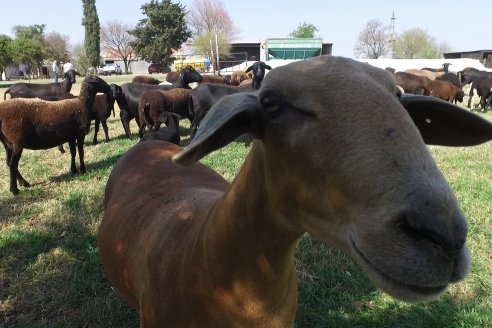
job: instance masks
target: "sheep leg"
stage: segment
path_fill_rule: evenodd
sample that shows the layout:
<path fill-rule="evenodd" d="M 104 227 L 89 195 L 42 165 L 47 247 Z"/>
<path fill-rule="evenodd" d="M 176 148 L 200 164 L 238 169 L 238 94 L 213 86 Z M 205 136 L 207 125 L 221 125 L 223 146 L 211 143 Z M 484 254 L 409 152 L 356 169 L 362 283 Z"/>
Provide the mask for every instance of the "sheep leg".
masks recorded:
<path fill-rule="evenodd" d="M 142 124 L 139 128 L 139 137 L 142 138 L 145 130 L 146 124 Z"/>
<path fill-rule="evenodd" d="M 71 166 L 70 170 L 73 175 L 77 174 L 78 172 L 75 162 L 76 150 L 76 141 L 74 140 L 70 140 L 69 142 L 69 146 L 71 158 Z"/>
<path fill-rule="evenodd" d="M 62 152 L 62 154 L 65 153 L 65 151 L 63 147 L 63 145 L 59 145 L 58 148 L 61 154 Z"/>
<path fill-rule="evenodd" d="M 101 122 L 104 132 L 106 140 L 106 142 L 109 142 L 110 140 L 108 132 L 108 128 L 106 120 L 102 120 Z"/>
<path fill-rule="evenodd" d="M 471 104 L 472 98 L 474 94 L 473 92 L 474 88 L 473 82 L 472 84 L 469 91 L 468 107 L 471 111 Z"/>
<path fill-rule="evenodd" d="M 131 134 L 130 130 L 129 125 L 130 118 L 127 112 L 123 110 L 121 110 L 120 113 L 120 119 L 126 135 L 127 137 L 127 138 L 131 139 Z"/>
<path fill-rule="evenodd" d="M 77 138 L 77 145 L 79 154 L 80 168 L 80 172 L 84 174 L 86 173 L 86 169 L 84 161 L 84 148 L 83 150 L 84 144 L 84 140 L 85 136 L 84 136 Z"/>
<path fill-rule="evenodd" d="M 93 144 L 96 145 L 97 143 L 97 136 L 99 129 L 100 122 L 97 118 L 95 121 L 94 135 L 93 140 Z"/>
<path fill-rule="evenodd" d="M 10 174 L 10 192 L 15 195 L 19 193 L 19 190 L 17 184 L 17 180 L 22 185 L 28 184 L 27 183 L 19 173 L 18 168 L 18 166 L 22 152 L 22 149 L 19 150 L 10 152 L 10 160 L 8 166 L 9 164 Z"/>

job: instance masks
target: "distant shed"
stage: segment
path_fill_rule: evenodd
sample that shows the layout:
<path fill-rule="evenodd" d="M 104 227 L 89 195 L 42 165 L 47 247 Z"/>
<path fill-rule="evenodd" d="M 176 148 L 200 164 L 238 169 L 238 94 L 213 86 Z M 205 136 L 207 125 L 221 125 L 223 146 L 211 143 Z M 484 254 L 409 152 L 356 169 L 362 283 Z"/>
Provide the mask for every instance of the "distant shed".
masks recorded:
<path fill-rule="evenodd" d="M 492 68 L 492 50 L 478 50 L 476 51 L 470 51 L 456 52 L 444 53 L 443 55 L 445 59 L 455 59 L 468 58 L 478 60 L 486 67 L 488 68 Z"/>

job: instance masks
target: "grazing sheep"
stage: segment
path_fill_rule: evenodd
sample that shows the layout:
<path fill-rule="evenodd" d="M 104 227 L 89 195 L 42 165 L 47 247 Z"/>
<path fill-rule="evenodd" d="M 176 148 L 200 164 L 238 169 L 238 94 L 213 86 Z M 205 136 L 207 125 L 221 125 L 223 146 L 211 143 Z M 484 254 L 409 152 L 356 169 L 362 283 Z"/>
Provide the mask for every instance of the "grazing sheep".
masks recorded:
<path fill-rule="evenodd" d="M 110 85 L 114 99 L 116 100 L 120 109 L 120 117 L 125 133 L 128 138 L 131 138 L 131 133 L 129 125 L 131 120 L 135 118 L 138 128 L 140 128 L 140 123 L 139 119 L 138 108 L 141 96 L 147 91 L 152 90 L 169 90 L 175 87 L 171 85 L 154 85 L 130 82 L 120 85 L 112 84 Z"/>
<path fill-rule="evenodd" d="M 146 127 L 148 127 L 153 130 L 158 130 L 160 126 L 160 122 L 157 118 L 165 111 L 177 113 L 181 117 L 187 117 L 192 123 L 193 117 L 189 110 L 189 99 L 192 92 L 192 89 L 175 88 L 170 90 L 150 90 L 144 93 L 140 99 L 138 110 L 140 123 L 139 134 L 141 138 Z"/>
<path fill-rule="evenodd" d="M 463 102 L 464 93 L 462 89 L 457 87 L 451 83 L 446 81 L 441 81 L 436 79 L 436 80 L 428 82 L 425 87 L 430 96 L 436 97 L 450 102 L 458 102 L 456 101 Z"/>
<path fill-rule="evenodd" d="M 448 145 L 472 145 L 492 139 L 492 124 L 474 114 L 432 97 L 400 95 L 392 78 L 383 70 L 349 59 L 332 56 L 321 56 L 279 67 L 268 74 L 257 92 L 236 94 L 225 97 L 211 109 L 196 137 L 186 149 L 160 141 L 141 142 L 120 157 L 109 177 L 105 192 L 103 217 L 98 234 L 98 248 L 107 277 L 117 292 L 138 311 L 142 327 L 293 327 L 298 296 L 294 253 L 298 241 L 306 231 L 325 243 L 343 250 L 355 259 L 378 287 L 396 298 L 412 302 L 432 299 L 444 293 L 449 284 L 462 280 L 469 273 L 470 259 L 466 243 L 467 225 L 454 194 L 435 163 L 425 143 Z M 208 153 L 224 146 L 245 132 L 256 138 L 244 163 L 232 185 L 206 166 L 196 162 Z M 189 167 L 178 167 L 172 161 Z"/>
<path fill-rule="evenodd" d="M 174 144 L 179 145 L 180 141 L 179 126 L 179 120 L 180 118 L 177 114 L 169 112 L 162 112 L 157 120 L 162 124 L 168 125 L 167 127 L 156 130 L 150 131 L 144 134 L 141 139 L 140 142 L 151 140 L 157 140 L 169 142 Z"/>
<path fill-rule="evenodd" d="M 449 72 L 437 77 L 436 76 L 436 80 L 445 81 L 447 81 L 451 83 L 457 87 L 461 89 L 462 87 L 461 81 L 460 80 L 458 76 L 454 73 Z"/>
<path fill-rule="evenodd" d="M 4 101 L 5 99 L 8 92 L 12 98 L 39 98 L 45 100 L 55 100 L 65 94 L 70 92 L 72 86 L 76 81 L 76 75 L 81 76 L 79 73 L 72 69 L 67 71 L 64 75 L 64 80 L 61 82 L 42 84 L 28 83 L 20 82 L 22 83 L 17 83 L 8 88 L 4 93 Z"/>
<path fill-rule="evenodd" d="M 106 142 L 109 142 L 110 140 L 108 132 L 107 120 L 111 114 L 111 111 L 115 117 L 114 108 L 114 98 L 110 90 L 109 95 L 96 95 L 89 118 L 92 123 L 93 119 L 95 122 L 95 127 L 93 141 L 93 145 L 97 144 L 97 135 L 99 130 L 100 124 L 102 124 L 105 136 Z M 77 97 L 70 93 L 68 93 L 56 100 L 73 99 Z M 60 151 L 64 153 L 62 146 L 59 146 Z"/>
<path fill-rule="evenodd" d="M 403 92 L 420 95 L 424 94 L 426 84 L 431 81 L 427 77 L 415 75 L 410 73 L 400 71 L 395 73 L 394 76 L 397 85 L 401 87 L 405 91 Z"/>
<path fill-rule="evenodd" d="M 96 92 L 105 92 L 109 98 L 109 85 L 103 80 L 95 76 L 91 76 L 84 79 L 79 96 L 75 99 L 68 99 L 56 102 L 33 99 L 25 99 L 21 98 L 11 99 L 0 103 L 0 139 L 6 151 L 7 164 L 10 170 L 10 192 L 18 194 L 17 180 L 23 187 L 28 187 L 29 183 L 23 178 L 18 169 L 19 162 L 23 149 L 48 149 L 69 142 L 71 157 L 71 171 L 74 175 L 78 171 L 75 164 L 76 146 L 79 152 L 80 171 L 85 174 L 84 153 L 83 149 L 85 136 L 90 127 L 90 116 Z"/>
<path fill-rule="evenodd" d="M 487 112 L 486 105 L 486 100 L 492 96 L 492 81 L 490 77 L 484 76 L 474 78 L 469 91 L 468 108 L 472 109 L 471 108 L 471 103 L 473 94 L 473 90 L 477 90 L 477 93 L 480 98 L 480 107 L 482 112 Z"/>
<path fill-rule="evenodd" d="M 430 80 L 434 80 L 436 79 L 436 75 L 432 72 L 427 70 L 413 69 L 408 69 L 404 71 L 404 72 L 428 78 Z"/>
<path fill-rule="evenodd" d="M 202 79 L 201 83 L 207 83 L 220 84 L 229 85 L 229 81 L 227 78 L 220 75 L 202 75 Z"/>
<path fill-rule="evenodd" d="M 142 83 L 146 84 L 157 85 L 161 83 L 161 81 L 149 76 L 135 76 L 132 80 L 131 82 L 136 83 Z"/>
<path fill-rule="evenodd" d="M 479 78 L 485 77 L 492 78 L 492 73 L 487 71 L 482 71 L 472 67 L 467 67 L 457 73 L 463 86 L 467 84 L 470 84 L 475 80 Z"/>

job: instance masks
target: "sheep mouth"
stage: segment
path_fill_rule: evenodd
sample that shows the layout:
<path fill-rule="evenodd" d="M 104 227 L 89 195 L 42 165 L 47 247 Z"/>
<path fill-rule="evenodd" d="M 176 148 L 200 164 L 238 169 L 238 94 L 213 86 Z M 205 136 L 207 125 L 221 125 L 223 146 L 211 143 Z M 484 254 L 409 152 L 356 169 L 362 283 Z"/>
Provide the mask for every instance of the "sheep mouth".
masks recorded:
<path fill-rule="evenodd" d="M 410 284 L 394 278 L 377 268 L 377 266 L 372 263 L 357 246 L 353 239 L 350 238 L 351 245 L 357 256 L 367 269 L 370 276 L 376 285 L 380 285 L 383 290 L 389 294 L 399 299 L 412 302 L 413 301 L 427 300 L 438 296 L 446 290 L 448 285 L 422 286 Z"/>

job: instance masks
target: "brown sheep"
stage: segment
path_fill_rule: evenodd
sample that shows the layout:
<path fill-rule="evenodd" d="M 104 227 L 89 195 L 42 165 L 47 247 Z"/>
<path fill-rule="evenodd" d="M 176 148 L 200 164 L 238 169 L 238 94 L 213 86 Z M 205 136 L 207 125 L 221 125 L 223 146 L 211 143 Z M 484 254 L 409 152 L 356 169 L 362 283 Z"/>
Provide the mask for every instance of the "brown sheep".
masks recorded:
<path fill-rule="evenodd" d="M 436 75 L 432 72 L 427 70 L 413 69 L 408 69 L 404 71 L 404 72 L 412 74 L 419 76 L 422 76 L 427 78 L 430 80 L 434 80 L 436 79 Z"/>
<path fill-rule="evenodd" d="M 457 87 L 448 81 L 434 80 L 427 83 L 425 87 L 430 96 L 436 97 L 450 102 L 458 102 L 456 101 L 462 102 L 463 100 L 464 94 L 463 90 Z"/>
<path fill-rule="evenodd" d="M 139 134 L 141 138 L 147 126 L 152 130 L 158 130 L 161 122 L 159 117 L 163 111 L 177 113 L 181 118 L 185 117 L 192 121 L 193 117 L 189 110 L 189 99 L 193 89 L 176 88 L 169 90 L 150 90 L 144 93 L 140 99 L 138 110 L 140 123 Z"/>
<path fill-rule="evenodd" d="M 228 85 L 229 83 L 228 79 L 225 77 L 218 75 L 202 75 L 203 79 L 201 83 L 209 83 L 220 84 L 224 84 Z"/>
<path fill-rule="evenodd" d="M 237 83 L 238 86 L 242 81 L 251 79 L 250 75 L 249 75 L 244 71 L 246 70 L 237 70 L 239 71 L 234 71 L 231 75 L 231 81 L 233 81 Z"/>
<path fill-rule="evenodd" d="M 410 73 L 404 72 L 396 72 L 394 75 L 395 80 L 397 85 L 401 87 L 406 93 L 418 94 L 420 95 L 424 94 L 426 84 L 430 81 L 427 77 L 415 75 Z"/>
<path fill-rule="evenodd" d="M 157 140 L 169 142 L 174 144 L 179 145 L 180 141 L 179 126 L 179 118 L 180 118 L 177 114 L 169 112 L 162 112 L 158 118 L 158 120 L 161 124 L 165 124 L 166 126 L 165 128 L 161 128 L 157 130 L 150 131 L 144 134 L 141 139 L 140 142 L 151 140 Z"/>
<path fill-rule="evenodd" d="M 210 110 L 195 138 L 185 149 L 160 141 L 141 142 L 125 153 L 115 165 L 107 182 L 104 199 L 104 215 L 98 233 L 98 248 L 107 277 L 114 288 L 139 314 L 141 327 L 293 327 L 296 315 L 298 287 L 294 257 L 298 241 L 306 233 L 352 256 L 378 287 L 398 299 L 414 302 L 433 299 L 446 292 L 446 287 L 465 278 L 470 269 L 470 255 L 466 242 L 467 224 L 453 191 L 441 173 L 425 143 L 447 145 L 472 145 L 492 139 L 492 124 L 472 113 L 433 97 L 400 95 L 392 78 L 383 70 L 346 58 L 331 56 L 320 56 L 307 60 L 294 62 L 275 69 L 267 75 L 258 92 L 234 94 L 223 98 Z M 246 133 L 256 138 L 242 167 L 231 184 L 198 160 Z"/>
<path fill-rule="evenodd" d="M 18 169 L 19 162 L 23 149 L 46 149 L 61 145 L 65 142 L 69 142 L 71 157 L 71 174 L 77 174 L 77 168 L 75 164 L 76 148 L 78 148 L 80 164 L 80 172 L 85 173 L 84 154 L 84 138 L 90 127 L 90 116 L 96 92 L 105 92 L 108 98 L 111 89 L 105 81 L 95 76 L 89 76 L 83 81 L 79 96 L 75 99 L 68 99 L 57 102 L 22 98 L 11 99 L 0 103 L 0 139 L 7 153 L 7 164 L 10 170 L 10 192 L 18 194 L 17 180 L 23 187 L 28 187 L 29 183 L 23 178 Z"/>
<path fill-rule="evenodd" d="M 135 76 L 132 80 L 131 82 L 148 84 L 155 85 L 157 85 L 161 83 L 161 81 L 149 76 Z"/>

